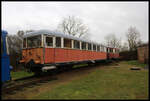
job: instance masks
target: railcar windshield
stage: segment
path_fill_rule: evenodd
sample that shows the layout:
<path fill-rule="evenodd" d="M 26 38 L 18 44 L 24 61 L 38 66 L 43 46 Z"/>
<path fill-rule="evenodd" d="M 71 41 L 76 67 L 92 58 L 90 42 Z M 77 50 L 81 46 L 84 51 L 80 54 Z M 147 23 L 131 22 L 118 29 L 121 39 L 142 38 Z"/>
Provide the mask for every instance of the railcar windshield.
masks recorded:
<path fill-rule="evenodd" d="M 36 36 L 28 37 L 27 38 L 27 48 L 32 48 L 41 47 L 41 35 Z M 24 39 L 25 42 L 22 42 L 25 44 L 26 40 Z M 26 45 L 24 45 L 24 46 L 25 46 Z"/>
<path fill-rule="evenodd" d="M 26 41 L 27 38 L 24 38 L 23 41 L 23 48 L 26 48 L 26 43 L 27 39 Z"/>

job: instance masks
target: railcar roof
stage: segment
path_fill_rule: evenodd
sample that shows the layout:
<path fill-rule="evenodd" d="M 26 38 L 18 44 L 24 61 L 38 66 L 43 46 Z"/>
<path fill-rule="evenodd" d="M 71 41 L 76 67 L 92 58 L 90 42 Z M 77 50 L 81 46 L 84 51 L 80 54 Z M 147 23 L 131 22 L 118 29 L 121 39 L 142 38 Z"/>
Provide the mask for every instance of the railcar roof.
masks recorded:
<path fill-rule="evenodd" d="M 109 47 L 111 46 L 107 47 L 108 48 L 117 49 L 119 48 Z"/>
<path fill-rule="evenodd" d="M 75 40 L 81 41 L 89 43 L 91 43 L 104 46 L 104 45 L 100 44 L 96 42 L 90 41 L 92 40 L 88 40 L 81 38 L 80 38 L 66 34 L 56 31 L 46 30 L 37 30 L 35 31 L 26 33 L 24 36 L 24 38 L 32 36 L 41 35 L 41 34 L 48 35 L 52 35 L 60 37 L 62 37 Z M 105 46 L 105 47 L 106 47 L 107 46 Z"/>

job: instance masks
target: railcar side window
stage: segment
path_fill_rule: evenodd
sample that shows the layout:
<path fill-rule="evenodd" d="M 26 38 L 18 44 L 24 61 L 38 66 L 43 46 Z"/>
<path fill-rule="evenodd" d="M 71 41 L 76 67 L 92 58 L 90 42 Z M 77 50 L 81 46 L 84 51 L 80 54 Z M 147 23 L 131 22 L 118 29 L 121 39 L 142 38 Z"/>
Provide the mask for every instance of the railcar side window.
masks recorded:
<path fill-rule="evenodd" d="M 36 36 L 30 37 L 27 38 L 27 45 L 29 48 L 36 47 L 40 47 L 41 45 L 41 34 L 40 36 Z"/>
<path fill-rule="evenodd" d="M 88 43 L 88 50 L 91 50 L 91 45 L 92 44 Z"/>
<path fill-rule="evenodd" d="M 76 49 L 80 49 L 80 42 L 76 40 L 74 40 L 74 48 Z"/>
<path fill-rule="evenodd" d="M 61 47 L 61 37 L 56 37 L 56 47 Z"/>
<path fill-rule="evenodd" d="M 110 47 L 110 52 L 112 52 L 112 49 Z"/>
<path fill-rule="evenodd" d="M 101 47 L 101 51 L 103 52 L 104 51 L 104 47 L 102 45 Z"/>
<path fill-rule="evenodd" d="M 24 38 L 23 41 L 23 48 L 26 48 L 26 38 Z"/>
<path fill-rule="evenodd" d="M 100 51 L 100 46 L 98 45 L 97 47 L 97 51 Z"/>
<path fill-rule="evenodd" d="M 51 46 L 52 48 L 53 44 L 53 37 L 46 37 L 46 46 Z"/>
<path fill-rule="evenodd" d="M 119 49 L 116 49 L 116 53 L 119 53 Z"/>
<path fill-rule="evenodd" d="M 86 42 L 82 42 L 82 49 L 85 50 L 86 50 Z"/>
<path fill-rule="evenodd" d="M 109 48 L 109 54 L 111 52 L 111 48 Z"/>
<path fill-rule="evenodd" d="M 96 45 L 93 44 L 93 50 L 96 51 Z"/>
<path fill-rule="evenodd" d="M 71 45 L 71 39 L 65 39 L 64 37 L 64 47 L 69 48 L 73 47 Z"/>
<path fill-rule="evenodd" d="M 113 52 L 113 49 L 111 47 L 110 52 Z"/>

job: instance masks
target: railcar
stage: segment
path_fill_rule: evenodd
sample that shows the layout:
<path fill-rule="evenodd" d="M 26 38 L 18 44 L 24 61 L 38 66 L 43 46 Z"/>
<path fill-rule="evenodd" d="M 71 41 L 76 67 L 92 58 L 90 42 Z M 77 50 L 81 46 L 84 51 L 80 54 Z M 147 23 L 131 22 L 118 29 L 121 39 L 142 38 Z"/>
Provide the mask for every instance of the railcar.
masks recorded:
<path fill-rule="evenodd" d="M 73 65 L 79 63 L 94 63 L 97 61 L 103 61 L 107 60 L 107 47 L 97 43 L 90 41 L 85 40 L 80 38 L 74 37 L 69 35 L 54 31 L 46 30 L 37 30 L 37 31 L 26 33 L 28 34 L 24 35 L 23 41 L 22 58 L 20 61 L 20 63 L 24 64 L 25 68 L 30 71 L 35 73 L 52 69 L 56 69 L 57 68 L 61 65 Z"/>
<path fill-rule="evenodd" d="M 115 60 L 119 59 L 119 49 L 117 48 L 107 47 L 107 59 L 110 60 Z"/>

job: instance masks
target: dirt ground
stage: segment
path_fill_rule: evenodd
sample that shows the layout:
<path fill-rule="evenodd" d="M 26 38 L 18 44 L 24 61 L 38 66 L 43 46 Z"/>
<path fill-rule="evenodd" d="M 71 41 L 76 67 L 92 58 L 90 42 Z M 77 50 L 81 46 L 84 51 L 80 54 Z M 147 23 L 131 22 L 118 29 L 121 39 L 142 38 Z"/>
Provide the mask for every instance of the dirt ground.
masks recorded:
<path fill-rule="evenodd" d="M 27 87 L 23 88 L 23 90 L 22 91 L 18 91 L 15 93 L 10 95 L 4 96 L 2 96 L 2 99 L 32 99 L 32 97 L 40 94 L 41 93 L 48 91 L 52 90 L 51 89 L 64 84 L 68 84 L 66 83 L 73 81 L 71 80 L 79 79 L 86 76 L 91 72 L 97 69 L 100 69 L 107 68 L 115 66 L 116 67 L 120 65 L 118 64 L 114 63 L 110 65 L 100 65 L 88 67 L 82 67 L 79 69 L 77 69 L 69 71 L 54 75 L 54 79 L 55 78 L 57 79 L 50 81 L 46 83 L 42 83 L 39 85 L 34 85 L 31 87 Z"/>

